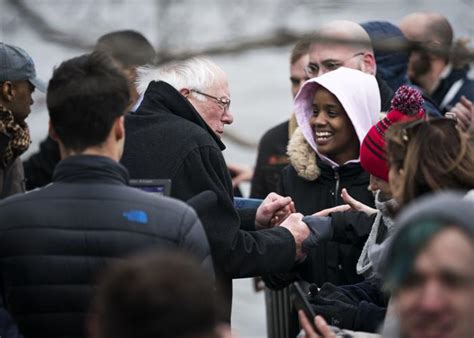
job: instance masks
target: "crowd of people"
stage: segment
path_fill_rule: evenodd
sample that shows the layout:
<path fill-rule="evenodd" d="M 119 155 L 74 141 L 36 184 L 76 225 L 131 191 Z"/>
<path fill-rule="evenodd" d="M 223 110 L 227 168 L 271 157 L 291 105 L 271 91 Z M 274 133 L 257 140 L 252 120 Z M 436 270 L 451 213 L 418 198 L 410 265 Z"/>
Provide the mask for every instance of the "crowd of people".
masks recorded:
<path fill-rule="evenodd" d="M 474 80 L 470 79 L 466 45 L 456 41 L 449 20 L 437 13 L 421 12 L 408 15 L 397 25 L 379 20 L 361 24 L 341 20 L 325 23 L 311 36 L 295 43 L 290 59 L 290 80 L 295 109 L 287 121 L 269 130 L 261 139 L 254 174 L 239 172 L 223 158 L 225 127 L 234 121 L 228 80 L 224 69 L 205 56 L 158 65 L 154 47 L 136 31 L 114 31 L 99 38 L 92 52 L 66 60 L 57 67 L 47 85 L 36 77 L 34 62 L 22 47 L 0 42 L 0 337 L 61 338 L 71 337 L 114 338 L 150 337 L 231 338 L 232 279 L 261 276 L 269 289 L 280 290 L 297 281 L 304 288 L 315 318 L 292 306 L 285 308 L 288 324 L 279 332 L 271 332 L 270 337 L 406 337 L 437 337 L 470 338 L 474 336 L 474 199 L 469 191 L 474 189 Z M 50 129 L 38 152 L 22 162 L 21 156 L 31 143 L 27 121 L 33 102 L 31 95 L 35 89 L 46 93 Z M 250 197 L 262 199 L 259 207 L 236 207 L 231 170 L 236 177 L 253 177 Z M 171 180 L 170 196 L 161 196 L 129 185 L 130 181 Z M 387 41 L 400 48 L 387 48 Z"/>

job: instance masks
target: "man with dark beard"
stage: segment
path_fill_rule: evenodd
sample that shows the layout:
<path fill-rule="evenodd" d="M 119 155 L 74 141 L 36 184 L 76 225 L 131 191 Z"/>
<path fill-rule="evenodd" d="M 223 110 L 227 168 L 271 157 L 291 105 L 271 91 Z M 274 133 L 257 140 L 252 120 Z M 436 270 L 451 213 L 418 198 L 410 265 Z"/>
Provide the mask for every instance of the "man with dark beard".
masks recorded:
<path fill-rule="evenodd" d="M 424 90 L 425 94 L 429 95 L 444 113 L 451 110 L 456 103 L 460 101 L 462 96 L 472 101 L 474 97 L 474 80 L 468 78 L 469 64 L 460 58 L 451 53 L 455 49 L 460 50 L 465 49 L 463 42 L 458 41 L 453 45 L 453 31 L 451 25 L 445 17 L 437 13 L 427 12 L 417 12 L 409 15 L 402 19 L 399 26 L 407 39 L 419 43 L 420 48 L 412 52 L 409 60 L 408 73 L 409 79 Z M 425 49 L 427 48 L 435 49 L 436 52 Z"/>

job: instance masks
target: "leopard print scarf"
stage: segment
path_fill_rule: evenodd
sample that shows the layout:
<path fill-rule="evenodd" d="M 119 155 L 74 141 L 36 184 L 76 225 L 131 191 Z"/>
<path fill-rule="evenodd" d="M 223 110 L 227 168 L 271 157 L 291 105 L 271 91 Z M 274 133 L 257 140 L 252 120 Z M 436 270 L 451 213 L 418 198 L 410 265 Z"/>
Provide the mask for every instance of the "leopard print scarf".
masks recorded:
<path fill-rule="evenodd" d="M 20 123 L 15 122 L 11 111 L 0 105 L 0 133 L 7 135 L 10 139 L 0 156 L 0 165 L 5 168 L 14 160 L 27 150 L 31 142 L 28 125 L 24 122 Z"/>

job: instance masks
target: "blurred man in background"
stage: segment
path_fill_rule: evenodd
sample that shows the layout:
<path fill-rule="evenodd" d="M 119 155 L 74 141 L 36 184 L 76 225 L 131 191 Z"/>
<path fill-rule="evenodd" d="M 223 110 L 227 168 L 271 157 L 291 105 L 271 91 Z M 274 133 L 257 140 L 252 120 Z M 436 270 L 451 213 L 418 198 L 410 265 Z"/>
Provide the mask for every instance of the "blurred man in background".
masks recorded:
<path fill-rule="evenodd" d="M 33 103 L 32 94 L 37 87 L 41 92 L 46 92 L 46 85 L 36 77 L 36 72 L 34 63 L 30 56 L 21 48 L 0 42 L 0 86 L 1 91 L 0 96 L 0 199 L 16 193 L 25 191 L 25 187 L 23 167 L 19 156 L 26 151 L 31 143 L 28 125 L 26 124 L 25 120 L 31 112 L 31 106 Z"/>

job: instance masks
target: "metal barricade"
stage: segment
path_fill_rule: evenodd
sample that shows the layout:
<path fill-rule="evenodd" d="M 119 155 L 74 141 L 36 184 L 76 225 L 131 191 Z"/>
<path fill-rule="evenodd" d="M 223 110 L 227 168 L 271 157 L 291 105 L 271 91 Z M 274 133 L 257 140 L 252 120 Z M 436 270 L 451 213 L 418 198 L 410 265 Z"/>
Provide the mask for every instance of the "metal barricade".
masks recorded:
<path fill-rule="evenodd" d="M 265 288 L 266 317 L 267 319 L 267 338 L 294 338 L 299 332 L 299 324 L 296 311 L 294 309 L 291 303 L 289 293 L 289 287 L 279 291 L 275 291 Z"/>

